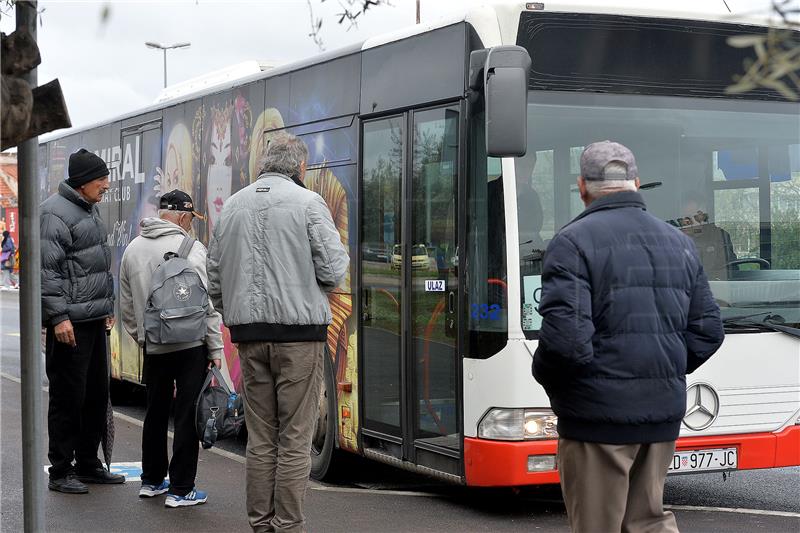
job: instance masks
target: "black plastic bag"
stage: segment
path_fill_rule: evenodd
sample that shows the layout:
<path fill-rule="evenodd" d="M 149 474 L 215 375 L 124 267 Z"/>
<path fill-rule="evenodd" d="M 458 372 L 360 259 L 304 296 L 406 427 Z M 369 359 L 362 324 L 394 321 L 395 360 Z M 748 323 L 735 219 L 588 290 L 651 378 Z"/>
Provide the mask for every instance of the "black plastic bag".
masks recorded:
<path fill-rule="evenodd" d="M 221 373 L 213 364 L 209 370 L 195 404 L 196 431 L 204 449 L 211 448 L 217 440 L 235 437 L 241 430 L 244 420 L 244 410 L 241 396 L 229 389 Z M 212 386 L 212 378 L 216 378 L 217 385 Z"/>

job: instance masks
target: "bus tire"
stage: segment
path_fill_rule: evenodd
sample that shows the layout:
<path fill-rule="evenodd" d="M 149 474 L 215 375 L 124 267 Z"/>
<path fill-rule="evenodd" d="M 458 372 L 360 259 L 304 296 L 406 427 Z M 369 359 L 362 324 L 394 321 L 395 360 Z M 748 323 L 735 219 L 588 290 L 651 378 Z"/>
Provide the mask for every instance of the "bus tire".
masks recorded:
<path fill-rule="evenodd" d="M 326 347 L 324 355 L 324 373 L 321 387 L 319 405 L 315 426 L 312 436 L 311 456 L 312 460 L 311 477 L 316 480 L 330 480 L 336 476 L 338 459 L 341 459 L 341 453 L 336 447 L 337 435 L 337 412 L 336 389 L 334 383 L 334 372 L 333 363 Z"/>
<path fill-rule="evenodd" d="M 144 388 L 140 385 L 121 379 L 111 378 L 109 385 L 109 395 L 113 405 L 140 405 L 144 399 Z"/>

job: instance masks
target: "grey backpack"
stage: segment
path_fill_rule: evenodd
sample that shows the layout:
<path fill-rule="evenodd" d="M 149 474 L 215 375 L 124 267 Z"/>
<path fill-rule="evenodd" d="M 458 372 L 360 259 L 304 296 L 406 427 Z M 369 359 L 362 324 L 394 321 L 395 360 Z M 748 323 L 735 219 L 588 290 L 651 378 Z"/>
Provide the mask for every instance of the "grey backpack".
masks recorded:
<path fill-rule="evenodd" d="M 196 239 L 186 236 L 182 242 L 177 253 L 169 252 L 164 256 L 165 261 L 158 266 L 153 273 L 144 315 L 144 326 L 147 343 L 160 345 L 192 342 L 202 340 L 206 337 L 206 316 L 208 309 L 208 293 L 199 275 L 188 261 L 187 257 Z"/>

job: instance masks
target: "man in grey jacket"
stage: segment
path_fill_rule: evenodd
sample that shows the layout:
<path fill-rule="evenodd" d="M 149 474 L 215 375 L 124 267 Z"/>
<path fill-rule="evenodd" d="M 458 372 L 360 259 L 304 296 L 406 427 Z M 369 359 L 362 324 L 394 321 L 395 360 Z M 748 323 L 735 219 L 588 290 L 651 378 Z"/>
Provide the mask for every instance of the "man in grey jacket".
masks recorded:
<path fill-rule="evenodd" d="M 88 493 L 85 483 L 124 484 L 124 476 L 110 473 L 102 465 L 97 456 L 108 400 L 109 373 L 107 358 L 106 331 L 113 326 L 114 292 L 110 251 L 107 245 L 107 231 L 96 205 L 109 188 L 109 171 L 103 159 L 84 149 L 70 155 L 68 170 L 69 178 L 59 184 L 58 191 L 40 205 L 42 321 L 46 329 L 46 371 L 49 381 L 48 425 L 50 470 L 48 489 L 68 493 Z"/>
<path fill-rule="evenodd" d="M 144 348 L 144 380 L 147 390 L 147 406 L 142 435 L 142 468 L 140 497 L 151 497 L 167 493 L 165 507 L 178 507 L 202 504 L 208 499 L 206 493 L 195 488 L 198 454 L 198 438 L 196 433 L 194 403 L 201 389 L 209 359 L 219 368 L 223 352 L 219 315 L 210 304 L 206 316 L 206 336 L 201 341 L 167 344 L 154 344 L 146 340 L 144 324 L 145 310 L 150 292 L 153 272 L 165 259 L 165 254 L 178 251 L 183 241 L 189 234 L 193 219 L 201 216 L 195 212 L 191 197 L 183 191 L 173 190 L 161 196 L 159 218 L 146 218 L 141 221 L 141 233 L 128 246 L 124 252 L 120 269 L 120 297 L 122 321 L 126 331 Z M 208 284 L 206 272 L 206 248 L 195 240 L 186 258 L 207 288 Z M 167 457 L 167 435 L 170 406 L 173 401 L 173 382 L 175 386 L 173 455 L 170 462 Z M 164 479 L 169 470 L 169 481 Z"/>
<path fill-rule="evenodd" d="M 209 294 L 230 330 L 232 341 L 238 345 L 245 388 L 245 415 L 248 431 L 246 475 L 247 509 L 253 531 L 299 532 L 305 530 L 302 508 L 310 466 L 310 449 L 324 365 L 323 358 L 327 329 L 332 317 L 326 293 L 336 288 L 344 279 L 350 261 L 325 201 L 303 185 L 308 151 L 303 141 L 289 134 L 271 140 L 262 170 L 256 182 L 236 193 L 225 203 L 210 244 L 208 258 Z"/>

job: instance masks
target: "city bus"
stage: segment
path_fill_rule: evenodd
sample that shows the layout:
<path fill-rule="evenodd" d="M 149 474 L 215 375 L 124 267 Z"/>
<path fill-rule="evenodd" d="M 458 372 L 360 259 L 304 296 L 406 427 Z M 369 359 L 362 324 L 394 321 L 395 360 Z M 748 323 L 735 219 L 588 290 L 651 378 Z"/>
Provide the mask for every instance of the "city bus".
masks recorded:
<path fill-rule="evenodd" d="M 800 106 L 768 86 L 731 94 L 725 90 L 756 56 L 754 49 L 729 46 L 729 37 L 766 35 L 764 21 L 645 8 L 592 7 L 545 2 L 508 2 L 467 10 L 441 22 L 420 25 L 176 99 L 87 128 L 67 132 L 40 144 L 41 195 L 46 198 L 66 176 L 68 155 L 84 146 L 101 156 L 111 168 L 111 188 L 101 204 L 117 274 L 123 249 L 137 234 L 140 219 L 156 214 L 158 194 L 177 188 L 189 191 L 206 216 L 193 230 L 206 243 L 226 198 L 257 178 L 259 159 L 270 139 L 284 131 L 302 137 L 310 151 L 305 185 L 325 198 L 352 260 L 346 280 L 330 297 L 333 321 L 328 330 L 328 354 L 312 450 L 314 478 L 346 473 L 348 452 L 450 482 L 474 486 L 518 486 L 557 483 L 557 422 L 546 395 L 530 374 L 538 339 L 542 257 L 555 233 L 583 209 L 576 186 L 581 149 L 595 140 L 612 139 L 629 146 L 636 155 L 649 211 L 694 238 L 727 327 L 725 343 L 711 360 L 687 378 L 687 410 L 671 471 L 675 473 L 770 468 L 800 464 Z M 113 378 L 140 383 L 143 355 L 118 324 L 111 338 Z M 241 372 L 236 349 L 225 331 L 225 375 L 240 389 Z"/>

